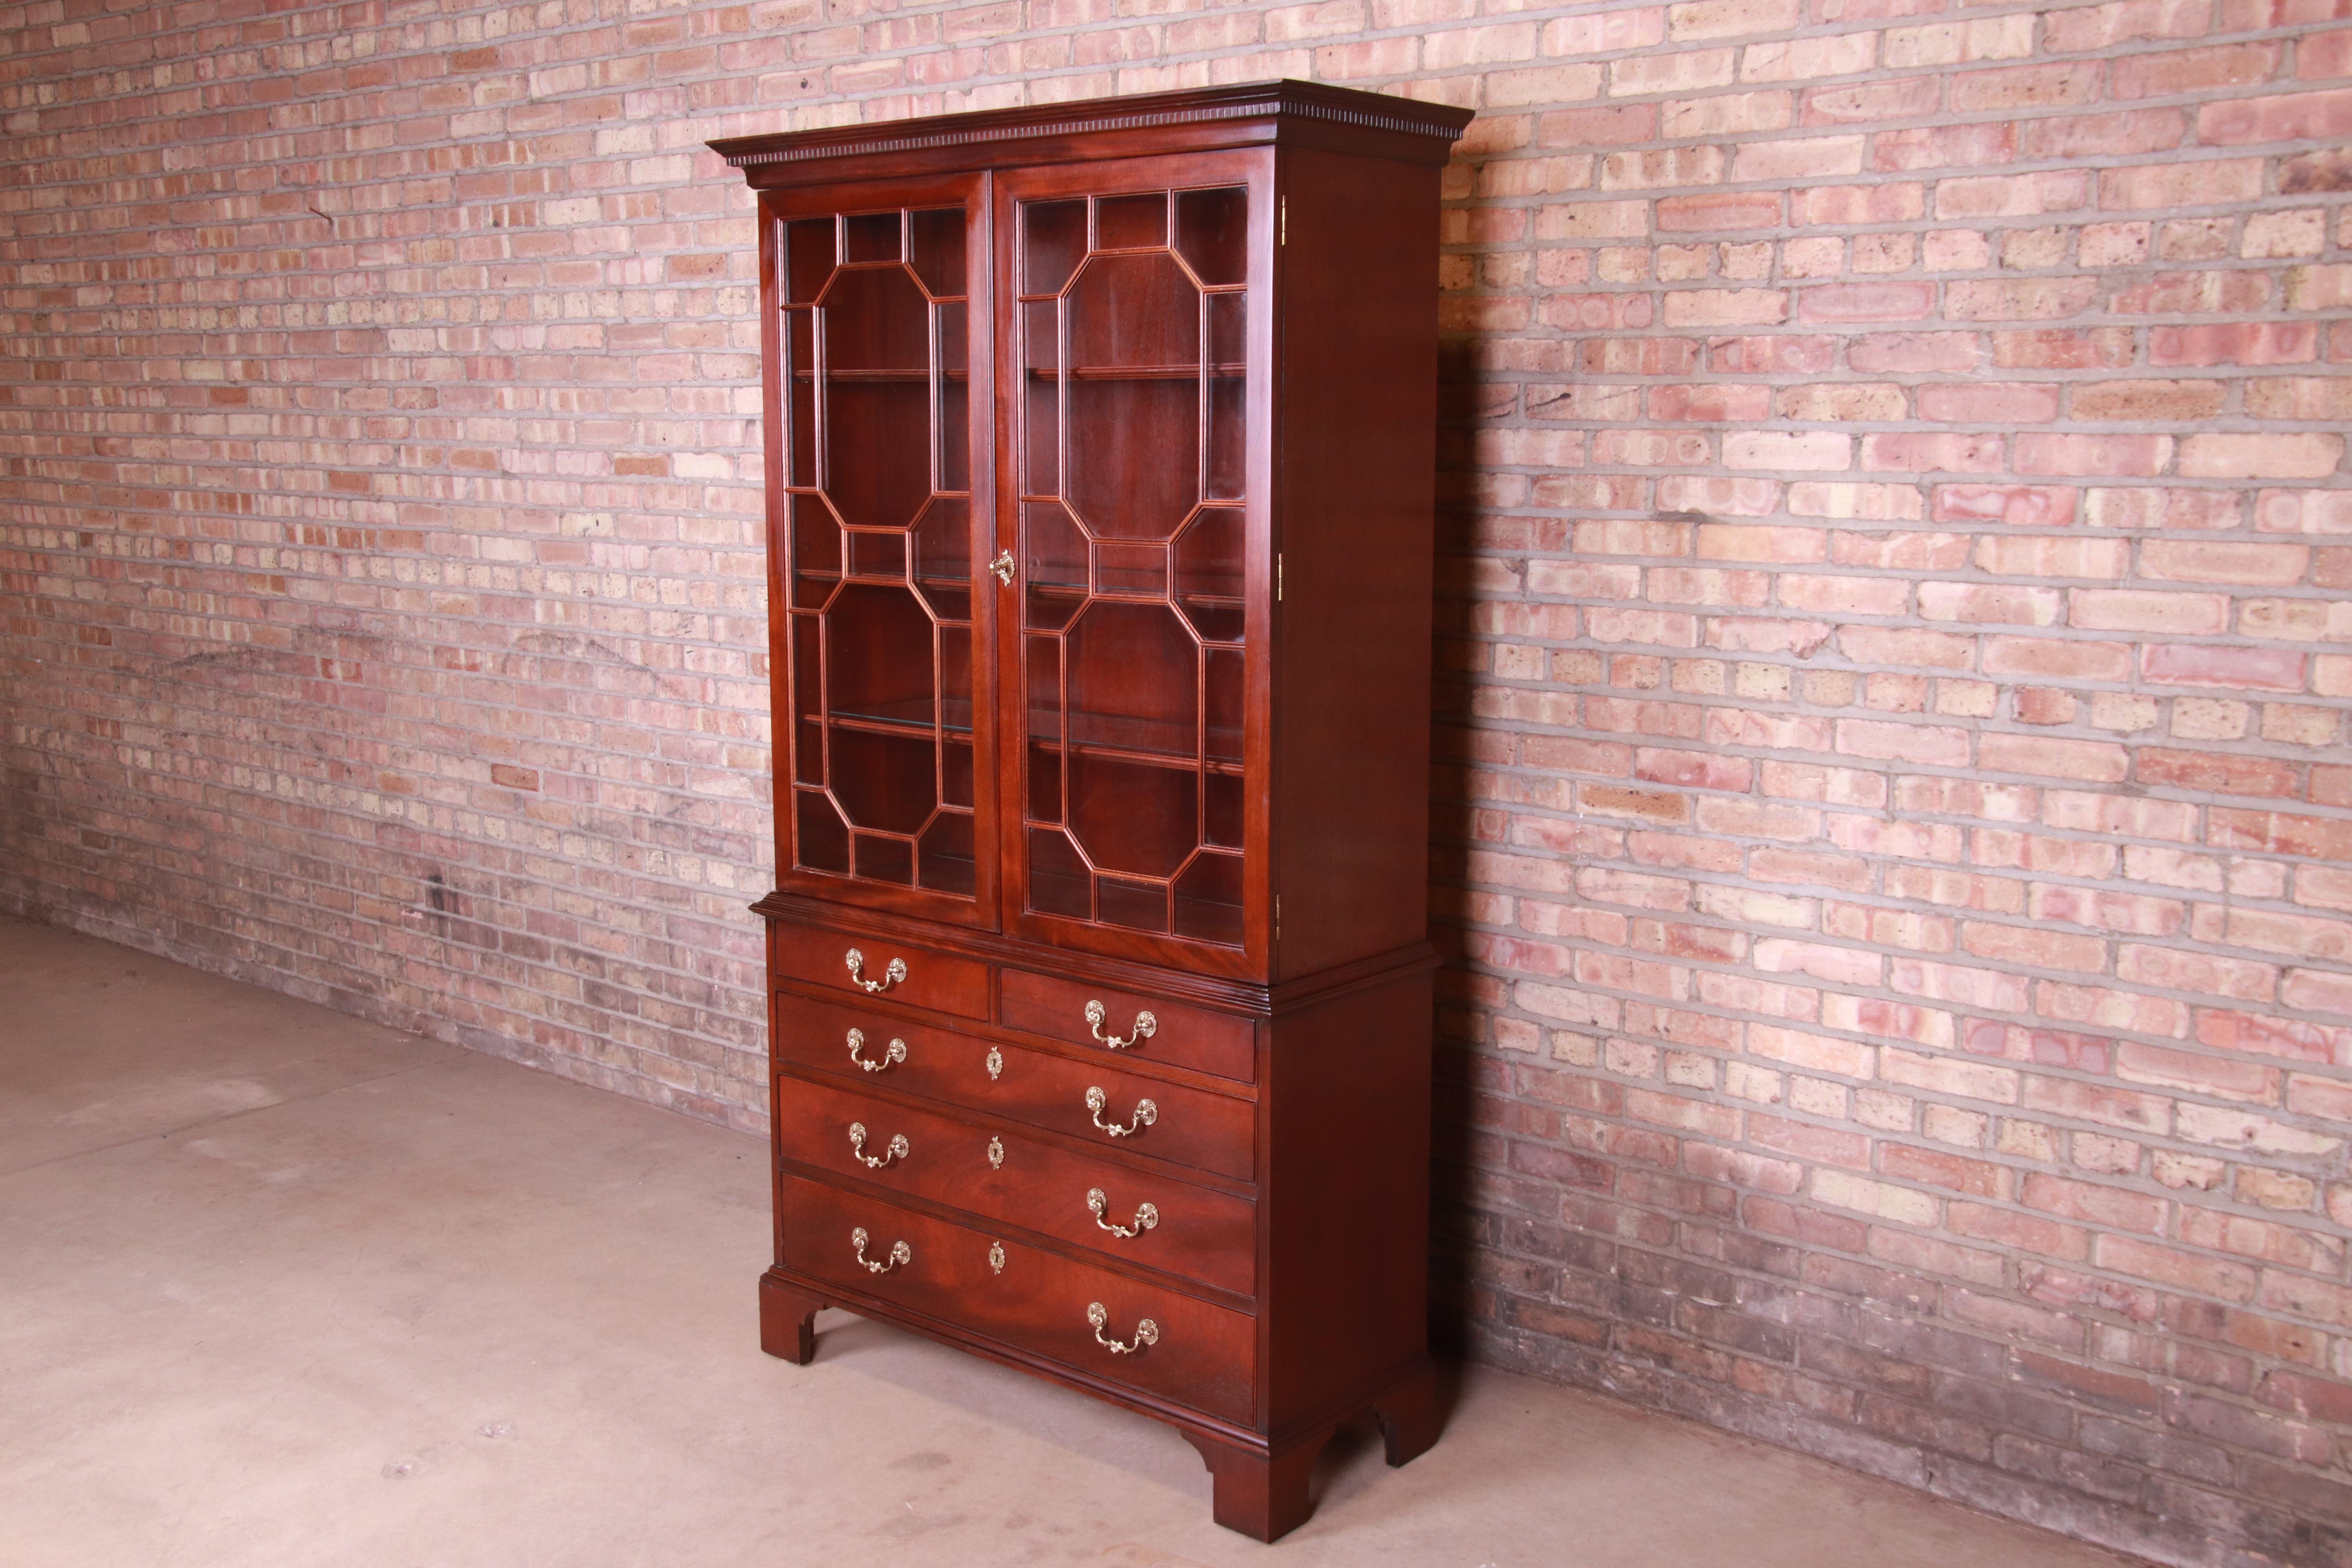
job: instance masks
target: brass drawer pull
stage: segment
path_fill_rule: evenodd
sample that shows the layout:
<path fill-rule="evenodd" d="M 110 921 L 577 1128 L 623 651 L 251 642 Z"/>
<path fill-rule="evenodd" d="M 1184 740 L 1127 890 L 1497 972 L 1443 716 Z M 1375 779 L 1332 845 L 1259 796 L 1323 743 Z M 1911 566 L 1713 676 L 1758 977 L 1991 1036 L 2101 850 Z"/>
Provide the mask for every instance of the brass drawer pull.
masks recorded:
<path fill-rule="evenodd" d="M 1132 1238 L 1156 1226 L 1160 1218 L 1155 1205 L 1147 1202 L 1139 1205 L 1131 1228 L 1106 1221 L 1105 1216 L 1108 1203 L 1106 1194 L 1101 1188 L 1090 1188 L 1087 1194 L 1087 1204 L 1098 1227 L 1122 1238 Z"/>
<path fill-rule="evenodd" d="M 1115 1138 L 1129 1136 L 1156 1122 L 1158 1112 L 1155 1102 L 1149 1099 L 1139 1100 L 1130 1121 L 1126 1126 L 1106 1123 L 1100 1115 L 1108 1103 L 1108 1092 L 1098 1086 L 1090 1086 L 1085 1094 L 1085 1101 L 1092 1115 L 1093 1123 L 1099 1130 Z"/>
<path fill-rule="evenodd" d="M 852 1122 L 849 1128 L 849 1141 L 855 1156 L 869 1169 L 885 1168 L 895 1161 L 906 1159 L 909 1152 L 909 1142 L 903 1133 L 894 1134 L 887 1144 L 886 1153 L 879 1157 L 867 1155 L 864 1151 L 868 1131 L 862 1122 Z"/>
<path fill-rule="evenodd" d="M 846 1033 L 849 1058 L 868 1073 L 885 1070 L 890 1066 L 903 1062 L 907 1057 L 907 1048 L 904 1040 L 895 1037 L 890 1040 L 885 1051 L 878 1059 L 864 1059 L 861 1055 L 865 1037 L 860 1029 L 853 1028 Z"/>
<path fill-rule="evenodd" d="M 894 957 L 887 962 L 883 981 L 875 981 L 865 978 L 863 972 L 864 956 L 859 949 L 852 948 L 846 952 L 846 966 L 852 981 L 868 994 L 881 993 L 904 981 L 908 974 L 908 967 L 903 958 Z"/>
<path fill-rule="evenodd" d="M 1005 1157 L 1005 1151 L 1001 1138 L 992 1137 L 987 1147 L 987 1156 L 991 1169 L 1002 1169 Z"/>
<path fill-rule="evenodd" d="M 1000 1049 L 992 1047 L 987 1055 L 984 1065 L 991 1081 L 995 1081 L 1000 1076 L 1005 1064 Z"/>
<path fill-rule="evenodd" d="M 1105 1005 L 1099 1000 L 1089 1000 L 1084 1010 L 1093 1037 L 1097 1043 L 1113 1049 L 1126 1048 L 1143 1039 L 1150 1037 L 1157 1031 L 1156 1017 L 1150 1011 L 1140 1011 L 1137 1014 L 1131 1035 L 1124 1038 L 1114 1036 L 1105 1037 L 1100 1027 L 1108 1013 Z"/>
<path fill-rule="evenodd" d="M 902 1238 L 893 1244 L 886 1260 L 869 1260 L 864 1256 L 870 1238 L 865 1227 L 855 1227 L 852 1233 L 856 1260 L 870 1273 L 880 1274 L 911 1263 L 911 1247 Z"/>
<path fill-rule="evenodd" d="M 1116 1354 L 1134 1353 L 1143 1347 L 1156 1344 L 1160 1332 L 1155 1322 L 1148 1318 L 1139 1321 L 1133 1341 L 1124 1343 L 1105 1337 L 1102 1331 L 1108 1319 L 1108 1310 L 1101 1302 L 1093 1302 L 1087 1307 L 1087 1315 L 1097 1342 Z"/>
<path fill-rule="evenodd" d="M 1007 1256 L 1001 1243 L 992 1241 L 988 1255 L 988 1260 L 994 1274 L 1002 1275 L 1007 1260 Z"/>

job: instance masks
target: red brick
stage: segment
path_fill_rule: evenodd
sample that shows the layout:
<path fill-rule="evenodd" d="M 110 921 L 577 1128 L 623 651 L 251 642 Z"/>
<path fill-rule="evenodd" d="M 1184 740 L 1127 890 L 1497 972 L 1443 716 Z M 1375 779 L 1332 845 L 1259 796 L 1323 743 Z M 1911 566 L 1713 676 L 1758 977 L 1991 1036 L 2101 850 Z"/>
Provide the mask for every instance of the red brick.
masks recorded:
<path fill-rule="evenodd" d="M 2305 656 L 2293 650 L 2185 644 L 2158 645 L 2142 649 L 2141 668 L 2144 679 L 2162 685 L 2230 688 L 2242 689 L 2298 692 L 2304 689 Z"/>
<path fill-rule="evenodd" d="M 2200 140 L 2215 146 L 2313 139 L 2342 139 L 2352 134 L 2352 89 L 2234 100 L 2209 105 L 2199 110 L 2197 124 Z"/>
<path fill-rule="evenodd" d="M 2200 47 L 2191 49 L 2130 55 L 2116 61 L 2111 82 L 2112 96 L 2122 99 L 2176 96 L 2222 88 L 2241 87 L 2268 80 L 2276 68 L 2280 56 L 2279 45 L 2266 42 Z M 2201 136 L 2210 143 L 2215 138 Z"/>

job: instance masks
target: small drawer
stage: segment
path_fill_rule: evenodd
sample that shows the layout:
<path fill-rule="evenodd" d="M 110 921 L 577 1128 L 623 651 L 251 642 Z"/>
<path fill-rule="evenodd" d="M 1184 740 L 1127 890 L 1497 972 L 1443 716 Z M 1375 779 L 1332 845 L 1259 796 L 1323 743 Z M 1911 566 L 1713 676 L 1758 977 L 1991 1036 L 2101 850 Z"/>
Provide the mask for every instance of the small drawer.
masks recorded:
<path fill-rule="evenodd" d="M 809 1279 L 833 1282 L 1090 1375 L 1247 1426 L 1255 1419 L 1254 1387 L 1255 1321 L 1250 1315 L 991 1236 L 988 1232 L 918 1215 L 868 1195 L 788 1176 L 778 1184 L 779 1258 L 784 1268 Z"/>
<path fill-rule="evenodd" d="M 1189 1067 L 1242 1081 L 1255 1080 L 1254 1033 L 1249 1020 L 1168 1001 L 1007 968 L 1002 974 L 1000 1020 L 1006 1026 L 1053 1039 L 1097 1046 L 1138 1058 Z M 1151 1020 L 1149 1034 L 1140 1019 L 1147 1014 Z"/>
<path fill-rule="evenodd" d="M 911 1005 L 977 1018 L 988 1016 L 988 964 L 915 947 L 890 940 L 779 922 L 774 928 L 772 949 L 777 977 L 867 995 L 885 996 Z"/>
<path fill-rule="evenodd" d="M 1117 1070 L 1108 1051 L 1097 1061 L 1076 1061 L 1050 1053 L 888 1018 L 856 1005 L 823 1003 L 787 994 L 780 996 L 772 1050 L 774 1059 L 859 1082 L 870 1082 L 1245 1181 L 1255 1177 L 1255 1106 L 1251 1101 Z"/>
<path fill-rule="evenodd" d="M 1249 1201 L 1113 1162 L 1096 1160 L 1013 1134 L 995 1133 L 958 1121 L 799 1079 L 785 1079 L 779 1087 L 775 1137 L 781 1157 L 900 1192 L 1244 1295 L 1255 1290 L 1255 1208 Z"/>

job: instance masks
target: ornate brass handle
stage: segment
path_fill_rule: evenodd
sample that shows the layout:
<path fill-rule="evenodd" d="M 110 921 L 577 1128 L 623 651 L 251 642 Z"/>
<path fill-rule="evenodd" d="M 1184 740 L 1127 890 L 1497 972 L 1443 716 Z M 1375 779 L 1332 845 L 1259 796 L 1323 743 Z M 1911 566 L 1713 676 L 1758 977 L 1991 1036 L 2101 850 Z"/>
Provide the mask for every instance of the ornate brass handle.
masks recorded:
<path fill-rule="evenodd" d="M 1001 1138 L 992 1137 L 987 1148 L 987 1157 L 992 1169 L 1002 1169 L 1005 1156 L 1005 1151 Z"/>
<path fill-rule="evenodd" d="M 1154 1205 L 1148 1202 L 1139 1205 L 1131 1228 L 1107 1222 L 1105 1215 L 1108 1206 L 1107 1196 L 1101 1188 L 1090 1188 L 1087 1194 L 1087 1204 L 1099 1227 L 1121 1238 L 1132 1238 L 1156 1226 L 1160 1219 L 1159 1212 Z"/>
<path fill-rule="evenodd" d="M 852 948 L 845 954 L 846 966 L 853 982 L 868 994 L 882 993 L 907 979 L 908 968 L 903 958 L 892 957 L 885 968 L 885 979 L 878 981 L 866 979 L 863 973 L 864 956 L 859 949 Z"/>
<path fill-rule="evenodd" d="M 861 1030 L 853 1027 L 846 1033 L 849 1058 L 868 1073 L 885 1070 L 887 1067 L 905 1061 L 908 1048 L 902 1039 L 893 1037 L 879 1059 L 867 1060 L 860 1056 L 865 1038 Z"/>
<path fill-rule="evenodd" d="M 987 1055 L 984 1063 L 990 1079 L 994 1082 L 1002 1073 L 1004 1063 L 1001 1051 L 992 1046 Z"/>
<path fill-rule="evenodd" d="M 1108 1093 L 1098 1086 L 1090 1086 L 1085 1096 L 1085 1102 L 1092 1114 L 1094 1125 L 1112 1137 L 1129 1136 L 1156 1122 L 1158 1113 L 1155 1102 L 1149 1099 L 1139 1100 L 1130 1121 L 1126 1126 L 1106 1123 L 1100 1115 L 1108 1103 Z"/>
<path fill-rule="evenodd" d="M 1107 1015 L 1106 1006 L 1099 1000 L 1091 1000 L 1085 1005 L 1084 1014 L 1095 1040 L 1108 1048 L 1124 1049 L 1155 1034 L 1157 1026 L 1155 1016 L 1148 1011 L 1140 1011 L 1137 1014 L 1131 1035 L 1124 1038 L 1102 1034 L 1101 1026 Z"/>
<path fill-rule="evenodd" d="M 1139 1320 L 1133 1341 L 1125 1343 L 1105 1337 L 1102 1331 L 1108 1319 L 1108 1310 L 1101 1302 L 1091 1302 L 1086 1311 L 1097 1342 L 1116 1354 L 1134 1353 L 1146 1346 L 1156 1344 L 1160 1332 L 1155 1322 L 1148 1318 Z"/>
<path fill-rule="evenodd" d="M 988 569 L 996 575 L 1002 584 L 1009 587 L 1016 572 L 1014 559 L 1010 550 L 1003 552 L 990 563 Z"/>
<path fill-rule="evenodd" d="M 887 1145 L 886 1153 L 881 1156 L 869 1156 L 864 1152 L 867 1131 L 863 1122 L 853 1122 L 849 1128 L 849 1141 L 856 1157 L 870 1169 L 884 1168 L 895 1161 L 906 1159 L 909 1152 L 908 1141 L 903 1133 L 894 1134 Z"/>
<path fill-rule="evenodd" d="M 865 1249 L 870 1239 L 865 1227 L 855 1227 L 852 1233 L 856 1260 L 871 1273 L 880 1274 L 911 1263 L 911 1247 L 902 1238 L 893 1244 L 886 1260 L 871 1260 L 865 1258 Z"/>

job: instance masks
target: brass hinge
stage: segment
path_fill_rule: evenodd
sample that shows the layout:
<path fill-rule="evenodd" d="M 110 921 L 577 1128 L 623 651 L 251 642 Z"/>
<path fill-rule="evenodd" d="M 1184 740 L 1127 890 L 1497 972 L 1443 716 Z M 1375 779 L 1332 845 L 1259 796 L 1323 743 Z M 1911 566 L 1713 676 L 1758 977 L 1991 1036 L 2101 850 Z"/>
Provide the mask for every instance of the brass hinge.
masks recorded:
<path fill-rule="evenodd" d="M 1283 556 L 1277 552 L 1277 590 L 1276 595 L 1277 602 L 1281 601 L 1284 595 L 1284 572 Z"/>
<path fill-rule="evenodd" d="M 1274 932 L 1275 940 L 1279 941 L 1281 917 L 1279 894 L 1274 896 Z"/>
<path fill-rule="evenodd" d="M 1283 246 L 1286 246 L 1286 195 L 1278 200 L 1278 224 L 1279 235 L 1278 243 Z"/>

